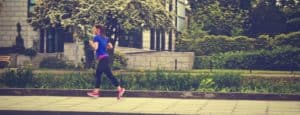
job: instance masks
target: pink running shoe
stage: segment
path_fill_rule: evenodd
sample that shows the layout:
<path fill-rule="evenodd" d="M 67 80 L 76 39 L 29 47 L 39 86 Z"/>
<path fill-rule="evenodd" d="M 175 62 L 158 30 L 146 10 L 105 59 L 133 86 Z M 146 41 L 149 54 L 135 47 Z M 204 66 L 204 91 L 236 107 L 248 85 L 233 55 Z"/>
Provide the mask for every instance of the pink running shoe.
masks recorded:
<path fill-rule="evenodd" d="M 86 94 L 92 97 L 99 97 L 99 92 L 97 92 L 91 91 L 93 92 L 89 92 Z"/>
<path fill-rule="evenodd" d="M 118 90 L 118 94 L 117 98 L 119 101 L 125 92 L 125 88 L 120 88 L 122 89 Z"/>

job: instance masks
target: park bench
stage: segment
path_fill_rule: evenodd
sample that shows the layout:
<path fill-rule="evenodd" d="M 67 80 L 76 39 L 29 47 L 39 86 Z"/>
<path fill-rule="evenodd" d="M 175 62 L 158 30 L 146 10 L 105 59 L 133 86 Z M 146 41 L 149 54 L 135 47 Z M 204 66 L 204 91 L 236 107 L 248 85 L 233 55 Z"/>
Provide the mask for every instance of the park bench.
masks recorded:
<path fill-rule="evenodd" d="M 3 64 L 7 63 L 7 65 L 9 65 L 11 61 L 11 56 L 0 56 L 0 63 L 5 63 Z"/>

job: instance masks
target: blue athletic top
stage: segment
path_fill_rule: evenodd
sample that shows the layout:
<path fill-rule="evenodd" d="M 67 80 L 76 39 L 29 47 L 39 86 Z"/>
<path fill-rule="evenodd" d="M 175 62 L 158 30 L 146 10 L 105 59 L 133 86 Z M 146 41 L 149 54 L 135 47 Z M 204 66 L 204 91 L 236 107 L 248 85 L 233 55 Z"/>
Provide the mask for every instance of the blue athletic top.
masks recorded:
<path fill-rule="evenodd" d="M 93 39 L 94 42 L 98 42 L 98 50 L 97 48 L 96 53 L 97 59 L 102 59 L 109 56 L 106 50 L 107 45 L 109 41 L 108 42 L 108 38 L 98 35 L 96 35 Z"/>

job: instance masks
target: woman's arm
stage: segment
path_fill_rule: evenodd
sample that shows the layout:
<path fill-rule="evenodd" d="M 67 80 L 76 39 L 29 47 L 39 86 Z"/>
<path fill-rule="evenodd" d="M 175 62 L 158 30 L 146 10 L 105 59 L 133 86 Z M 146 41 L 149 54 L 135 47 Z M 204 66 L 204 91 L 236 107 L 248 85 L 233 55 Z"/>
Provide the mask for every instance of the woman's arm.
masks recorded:
<path fill-rule="evenodd" d="M 94 49 L 92 50 L 97 50 L 98 48 L 98 42 L 95 42 L 91 40 L 89 40 L 89 45 Z"/>

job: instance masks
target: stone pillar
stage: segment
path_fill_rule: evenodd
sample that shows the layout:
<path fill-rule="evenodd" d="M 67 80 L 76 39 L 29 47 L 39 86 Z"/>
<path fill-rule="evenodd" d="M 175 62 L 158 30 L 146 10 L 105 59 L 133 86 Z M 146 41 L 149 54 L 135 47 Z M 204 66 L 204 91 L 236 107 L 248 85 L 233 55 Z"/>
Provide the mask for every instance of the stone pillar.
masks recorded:
<path fill-rule="evenodd" d="M 141 38 L 143 38 L 142 42 L 143 40 L 142 46 L 144 47 L 142 48 L 148 50 L 152 48 L 150 47 L 151 45 L 151 41 L 150 43 L 151 39 L 150 41 L 151 37 L 150 32 L 149 30 L 145 31 L 144 31 L 142 35 L 143 37 Z"/>

